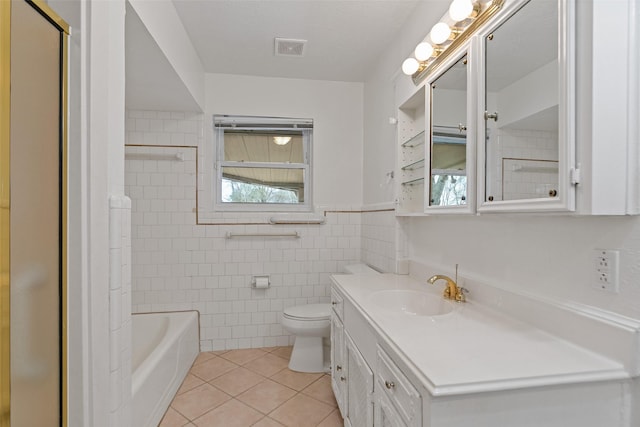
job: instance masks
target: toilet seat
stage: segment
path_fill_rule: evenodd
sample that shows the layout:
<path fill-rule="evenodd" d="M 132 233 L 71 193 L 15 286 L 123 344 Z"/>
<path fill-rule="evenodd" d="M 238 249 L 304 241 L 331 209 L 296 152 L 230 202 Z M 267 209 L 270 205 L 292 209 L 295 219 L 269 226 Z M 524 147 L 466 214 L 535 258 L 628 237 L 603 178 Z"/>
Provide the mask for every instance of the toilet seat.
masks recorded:
<path fill-rule="evenodd" d="M 330 318 L 330 305 L 326 303 L 324 304 L 312 304 L 295 306 L 285 309 L 283 315 L 288 319 L 300 321 L 307 321 L 326 320 Z"/>

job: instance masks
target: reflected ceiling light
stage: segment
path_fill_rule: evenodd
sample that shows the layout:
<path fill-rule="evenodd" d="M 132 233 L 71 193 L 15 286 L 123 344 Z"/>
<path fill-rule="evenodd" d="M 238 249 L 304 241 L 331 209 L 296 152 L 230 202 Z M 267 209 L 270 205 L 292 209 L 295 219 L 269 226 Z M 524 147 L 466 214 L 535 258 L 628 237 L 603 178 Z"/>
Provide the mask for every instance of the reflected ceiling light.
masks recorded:
<path fill-rule="evenodd" d="M 448 40 L 452 33 L 451 28 L 447 24 L 443 22 L 439 22 L 433 27 L 430 33 L 430 37 L 434 44 L 440 45 Z"/>
<path fill-rule="evenodd" d="M 280 145 L 282 146 L 287 144 L 291 141 L 292 137 L 288 136 L 274 136 L 273 139 L 275 144 Z"/>
<path fill-rule="evenodd" d="M 463 21 L 472 15 L 474 11 L 474 6 L 472 0 L 453 0 L 450 6 L 449 11 L 449 17 L 455 22 Z"/>
<path fill-rule="evenodd" d="M 455 48 L 465 41 L 475 31 L 501 8 L 506 0 L 453 0 L 448 11 L 431 30 L 427 38 L 428 41 L 423 41 L 416 46 L 413 57 L 406 59 L 402 65 L 403 74 L 412 75 L 415 82 L 437 63 L 436 59 L 451 47 Z"/>

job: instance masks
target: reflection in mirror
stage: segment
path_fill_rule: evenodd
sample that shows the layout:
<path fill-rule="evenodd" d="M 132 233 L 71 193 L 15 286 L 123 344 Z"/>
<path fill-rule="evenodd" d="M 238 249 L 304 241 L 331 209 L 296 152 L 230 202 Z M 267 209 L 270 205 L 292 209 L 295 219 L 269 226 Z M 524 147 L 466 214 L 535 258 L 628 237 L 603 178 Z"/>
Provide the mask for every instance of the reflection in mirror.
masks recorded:
<path fill-rule="evenodd" d="M 543 0 L 529 2 L 485 38 L 486 56 L 486 94 L 484 115 L 486 127 L 486 162 L 485 201 L 532 199 L 555 197 L 559 196 L 558 165 L 559 146 L 558 129 L 559 116 L 558 103 L 558 1 Z"/>
<path fill-rule="evenodd" d="M 465 205 L 467 197 L 466 152 L 467 136 L 466 128 L 467 118 L 467 56 L 465 55 L 431 84 L 431 152 L 430 206 L 442 206 Z"/>

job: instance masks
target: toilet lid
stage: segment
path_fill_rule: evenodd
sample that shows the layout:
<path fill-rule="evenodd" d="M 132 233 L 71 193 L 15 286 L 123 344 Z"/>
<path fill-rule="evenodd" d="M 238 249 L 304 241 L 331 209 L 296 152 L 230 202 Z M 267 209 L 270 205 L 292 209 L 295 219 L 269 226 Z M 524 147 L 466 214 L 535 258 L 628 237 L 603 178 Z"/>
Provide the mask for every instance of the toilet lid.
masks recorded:
<path fill-rule="evenodd" d="M 330 304 L 309 304 L 307 305 L 302 305 L 290 307 L 284 310 L 284 315 L 290 318 L 305 319 L 328 319 L 330 316 Z"/>

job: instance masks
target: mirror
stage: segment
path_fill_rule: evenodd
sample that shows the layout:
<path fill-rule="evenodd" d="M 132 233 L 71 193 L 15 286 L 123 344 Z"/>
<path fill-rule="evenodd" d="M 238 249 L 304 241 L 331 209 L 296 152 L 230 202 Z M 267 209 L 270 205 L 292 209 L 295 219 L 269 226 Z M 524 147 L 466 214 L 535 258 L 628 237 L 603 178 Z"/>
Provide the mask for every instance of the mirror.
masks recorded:
<path fill-rule="evenodd" d="M 429 206 L 451 206 L 466 205 L 467 201 L 467 64 L 467 55 L 464 55 L 434 81 L 430 84 L 431 94 L 431 119 L 430 191 Z"/>
<path fill-rule="evenodd" d="M 484 38 L 486 60 L 485 79 L 485 198 L 485 202 L 531 199 L 557 199 L 561 190 L 559 178 L 559 107 L 558 2 L 554 0 L 528 2 Z"/>

